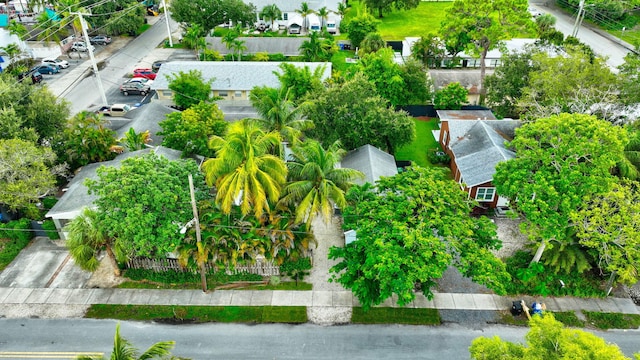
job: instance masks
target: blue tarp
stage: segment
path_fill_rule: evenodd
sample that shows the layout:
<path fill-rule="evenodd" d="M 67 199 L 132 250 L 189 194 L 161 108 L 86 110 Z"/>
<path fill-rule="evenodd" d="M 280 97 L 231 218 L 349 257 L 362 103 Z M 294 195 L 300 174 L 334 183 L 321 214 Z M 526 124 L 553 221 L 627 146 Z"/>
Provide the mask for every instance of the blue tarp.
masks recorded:
<path fill-rule="evenodd" d="M 59 15 L 54 11 L 54 10 L 46 8 L 45 11 L 49 19 L 56 21 L 59 21 L 60 19 Z"/>
<path fill-rule="evenodd" d="M 7 14 L 0 14 L 0 27 L 7 27 L 9 23 L 9 15 Z"/>

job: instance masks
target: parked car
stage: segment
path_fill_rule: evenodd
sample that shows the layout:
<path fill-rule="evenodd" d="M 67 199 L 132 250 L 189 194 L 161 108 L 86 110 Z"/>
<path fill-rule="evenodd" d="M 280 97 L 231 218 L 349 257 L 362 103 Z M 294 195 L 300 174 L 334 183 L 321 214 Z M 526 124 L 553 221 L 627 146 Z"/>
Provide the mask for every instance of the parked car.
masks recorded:
<path fill-rule="evenodd" d="M 57 58 L 45 58 L 42 60 L 42 64 L 56 65 L 57 66 L 62 69 L 66 69 L 70 66 L 68 62 L 64 60 Z"/>
<path fill-rule="evenodd" d="M 89 47 L 83 42 L 76 42 L 72 44 L 71 49 L 73 51 L 83 52 L 87 52 L 89 49 L 89 48 L 93 51 L 96 49 L 92 46 L 94 45 L 89 45 Z"/>
<path fill-rule="evenodd" d="M 32 84 L 36 84 L 40 83 L 43 79 L 43 78 L 42 74 L 37 71 L 35 71 L 31 70 L 31 71 L 24 72 L 19 74 L 18 76 L 18 80 L 20 81 L 24 81 L 25 79 L 30 78 Z"/>
<path fill-rule="evenodd" d="M 110 116 L 124 116 L 127 112 L 131 110 L 131 109 L 130 105 L 124 104 L 112 104 L 114 105 L 107 106 L 103 106 L 96 110 L 95 113 Z"/>
<path fill-rule="evenodd" d="M 136 78 L 141 78 L 139 77 L 146 78 L 151 80 L 155 80 L 156 76 L 156 73 L 151 70 L 153 69 L 145 68 L 138 68 L 133 70 L 133 77 Z"/>
<path fill-rule="evenodd" d="M 32 71 L 36 71 L 42 74 L 55 74 L 59 73 L 59 69 L 57 65 L 41 64 L 31 69 Z"/>
<path fill-rule="evenodd" d="M 536 8 L 530 7 L 528 10 L 532 17 L 536 18 L 537 17 L 543 14 L 538 10 Z"/>
<path fill-rule="evenodd" d="M 167 62 L 167 60 L 157 60 L 153 62 L 152 67 L 152 71 L 156 72 L 157 73 L 162 65 L 163 64 Z"/>
<path fill-rule="evenodd" d="M 143 95 L 143 96 L 149 93 L 151 88 L 147 85 L 142 84 L 138 82 L 128 82 L 121 85 L 120 90 L 123 95 L 127 96 L 130 94 L 136 94 Z"/>
<path fill-rule="evenodd" d="M 99 35 L 91 38 L 90 39 L 90 43 L 96 45 L 107 45 L 111 43 L 112 39 L 109 37 L 105 35 Z"/>
<path fill-rule="evenodd" d="M 151 80 L 147 78 L 138 77 L 140 78 L 133 78 L 126 81 L 124 82 L 127 83 L 131 83 L 135 82 L 150 86 L 153 84 L 154 80 Z"/>

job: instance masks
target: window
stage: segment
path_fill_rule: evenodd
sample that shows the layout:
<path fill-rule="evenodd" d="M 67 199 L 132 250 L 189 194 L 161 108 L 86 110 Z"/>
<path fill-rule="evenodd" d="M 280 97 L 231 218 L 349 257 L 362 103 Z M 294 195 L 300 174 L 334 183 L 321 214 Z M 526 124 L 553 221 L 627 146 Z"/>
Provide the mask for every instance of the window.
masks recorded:
<path fill-rule="evenodd" d="M 227 97 L 228 95 L 227 91 L 218 91 L 218 96 L 223 97 Z"/>
<path fill-rule="evenodd" d="M 481 187 L 477 189 L 475 199 L 478 201 L 491 201 L 494 199 L 495 193 L 495 188 L 491 187 Z"/>
<path fill-rule="evenodd" d="M 234 97 L 235 96 L 237 98 L 241 98 L 242 96 L 242 91 L 235 91 Z"/>
<path fill-rule="evenodd" d="M 288 21 L 288 14 L 287 12 L 283 12 L 282 17 L 283 15 L 283 20 L 286 21 Z"/>
<path fill-rule="evenodd" d="M 162 93 L 163 96 L 166 97 L 172 97 L 172 91 L 168 90 L 163 90 Z"/>

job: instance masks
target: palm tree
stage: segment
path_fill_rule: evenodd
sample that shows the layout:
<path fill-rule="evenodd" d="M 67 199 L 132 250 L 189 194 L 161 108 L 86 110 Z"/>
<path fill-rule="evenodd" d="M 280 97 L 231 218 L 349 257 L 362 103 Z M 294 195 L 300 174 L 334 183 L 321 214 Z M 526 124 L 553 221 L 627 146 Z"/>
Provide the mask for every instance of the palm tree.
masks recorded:
<path fill-rule="evenodd" d="M 327 19 L 328 21 L 328 16 L 330 12 L 326 7 L 322 7 L 317 11 L 317 15 L 320 17 L 321 21 L 321 29 L 325 30 L 324 29 L 326 24 Z"/>
<path fill-rule="evenodd" d="M 282 17 L 282 13 L 280 9 L 275 4 L 271 4 L 264 7 L 260 13 L 260 17 L 266 20 L 271 22 L 271 30 L 275 29 L 274 28 L 274 22 L 276 19 L 280 19 Z"/>
<path fill-rule="evenodd" d="M 18 36 L 22 41 L 24 37 L 27 33 L 28 35 L 28 30 L 23 24 L 19 23 L 15 20 L 11 20 L 8 25 L 7 28 L 10 34 Z"/>
<path fill-rule="evenodd" d="M 188 48 L 194 49 L 195 54 L 199 59 L 198 53 L 198 49 L 206 49 L 206 40 L 204 36 L 205 32 L 201 26 L 197 24 L 193 24 L 188 27 L 182 41 Z"/>
<path fill-rule="evenodd" d="M 24 53 L 23 49 L 15 43 L 11 43 L 4 47 L 0 47 L 0 52 L 6 53 L 10 61 L 10 65 L 5 68 L 8 70 L 17 69 L 21 67 L 20 65 L 21 61 L 20 60 Z"/>
<path fill-rule="evenodd" d="M 231 43 L 231 45 L 233 53 L 238 55 L 238 61 L 241 61 L 243 52 L 248 49 L 247 48 L 245 44 L 246 42 L 247 41 L 236 39 Z"/>
<path fill-rule="evenodd" d="M 136 133 L 134 129 L 130 128 L 123 137 L 117 141 L 124 146 L 128 151 L 135 151 L 145 149 L 147 144 L 153 141 L 152 140 L 149 130 L 143 131 L 145 132 Z"/>
<path fill-rule="evenodd" d="M 204 162 L 203 167 L 206 177 L 207 183 L 216 187 L 217 191 L 216 200 L 225 214 L 229 214 L 233 204 L 239 202 L 242 214 L 246 214 L 253 211 L 257 218 L 270 209 L 270 202 L 275 203 L 279 198 L 282 186 L 286 179 L 287 168 L 283 160 L 268 152 L 280 143 L 280 135 L 276 132 L 265 133 L 256 122 L 248 119 L 231 124 L 226 137 L 213 136 L 209 143 L 209 147 L 216 151 L 217 157 Z"/>
<path fill-rule="evenodd" d="M 341 2 L 339 3 L 338 4 L 336 14 L 338 14 L 343 19 L 349 7 L 346 3 Z"/>
<path fill-rule="evenodd" d="M 361 43 L 360 50 L 363 54 L 370 53 L 374 53 L 381 49 L 386 47 L 387 45 L 379 33 L 368 33 Z"/>
<path fill-rule="evenodd" d="M 294 160 L 287 163 L 289 170 L 289 183 L 285 188 L 279 204 L 282 207 L 288 207 L 295 206 L 296 221 L 310 223 L 318 214 L 322 215 L 325 222 L 329 222 L 333 211 L 333 204 L 343 208 L 346 204 L 345 193 L 355 179 L 365 177 L 361 172 L 353 169 L 336 167 L 345 153 L 338 140 L 325 150 L 320 143 L 314 140 L 308 140 L 299 147 L 295 148 L 293 154 Z"/>
<path fill-rule="evenodd" d="M 95 271 L 99 265 L 98 255 L 103 247 L 106 249 L 107 255 L 113 266 L 115 275 L 120 277 L 120 272 L 115 257 L 122 258 L 122 254 L 115 240 L 107 236 L 105 231 L 100 226 L 97 212 L 89 208 L 85 208 L 80 215 L 69 222 L 65 227 L 65 231 L 68 232 L 66 246 L 75 262 L 83 269 L 89 271 Z"/>
<path fill-rule="evenodd" d="M 297 145 L 304 130 L 310 129 L 314 124 L 310 121 L 302 117 L 304 111 L 309 104 L 306 102 L 296 107 L 291 99 L 290 101 L 291 89 L 279 89 L 266 87 L 254 87 L 249 96 L 251 103 L 261 117 L 258 121 L 266 132 L 276 131 L 280 134 L 281 141 L 286 141 L 292 146 Z M 282 150 L 279 155 L 283 156 Z"/>
<path fill-rule="evenodd" d="M 240 35 L 240 29 L 237 25 L 234 29 L 230 29 L 222 38 L 221 40 L 230 51 L 234 46 L 234 44 Z M 233 50 L 231 54 L 232 56 L 232 61 L 234 61 L 234 56 L 235 52 Z"/>
<path fill-rule="evenodd" d="M 127 340 L 120 336 L 120 325 L 119 322 L 116 326 L 116 330 L 114 338 L 114 344 L 110 359 L 113 360 L 138 360 L 159 359 L 163 359 L 171 356 L 171 350 L 175 346 L 175 341 L 165 341 L 156 343 L 152 345 L 142 354 L 138 355 L 138 350 Z M 76 360 L 90 360 L 105 359 L 104 357 L 78 356 Z"/>
<path fill-rule="evenodd" d="M 324 61 L 330 60 L 333 50 L 335 46 L 332 39 L 327 39 L 321 38 L 317 32 L 313 32 L 309 35 L 309 39 L 303 42 L 300 47 L 301 53 L 302 53 L 303 61 L 311 62 Z"/>
<path fill-rule="evenodd" d="M 36 29 L 38 30 L 37 39 L 46 43 L 53 42 L 60 43 L 61 39 L 61 33 L 66 30 L 61 29 L 57 29 L 52 26 L 53 21 L 51 20 L 46 12 L 42 12 L 37 16 L 36 21 Z"/>
<path fill-rule="evenodd" d="M 296 9 L 295 12 L 301 14 L 303 18 L 303 31 L 306 31 L 307 27 L 307 19 L 308 15 L 316 13 L 315 12 L 315 11 L 309 8 L 308 3 L 306 2 L 302 2 L 301 5 L 300 9 Z"/>

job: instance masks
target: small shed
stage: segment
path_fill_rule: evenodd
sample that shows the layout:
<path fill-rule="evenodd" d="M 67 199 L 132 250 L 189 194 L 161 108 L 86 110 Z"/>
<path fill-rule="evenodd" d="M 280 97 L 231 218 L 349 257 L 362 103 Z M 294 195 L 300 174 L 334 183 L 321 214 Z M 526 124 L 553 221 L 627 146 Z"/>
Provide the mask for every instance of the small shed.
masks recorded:
<path fill-rule="evenodd" d="M 383 176 L 392 176 L 397 175 L 398 171 L 394 156 L 387 153 L 371 145 L 367 144 L 349 152 L 341 161 L 341 167 L 355 169 L 360 171 L 365 174 L 365 179 L 359 179 L 354 182 L 360 186 L 367 182 L 373 184 Z"/>

